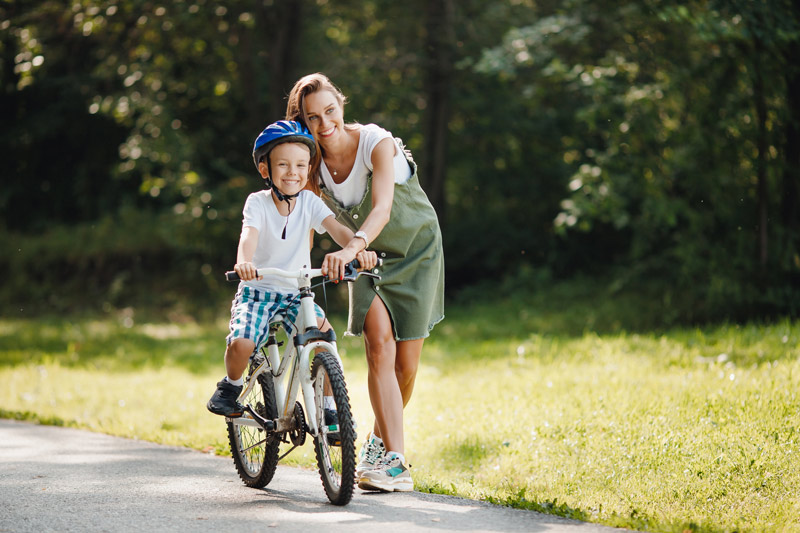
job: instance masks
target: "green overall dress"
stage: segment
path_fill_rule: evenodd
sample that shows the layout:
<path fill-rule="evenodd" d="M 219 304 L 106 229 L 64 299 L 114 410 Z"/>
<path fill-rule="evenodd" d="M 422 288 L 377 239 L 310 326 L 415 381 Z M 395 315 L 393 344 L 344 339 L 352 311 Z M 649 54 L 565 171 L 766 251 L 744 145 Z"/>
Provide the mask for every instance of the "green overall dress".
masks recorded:
<path fill-rule="evenodd" d="M 413 176 L 404 183 L 395 185 L 390 219 L 377 238 L 370 243 L 369 250 L 374 250 L 384 262 L 377 270 L 381 280 L 363 276 L 349 285 L 349 313 L 347 335 L 361 336 L 366 314 L 375 296 L 380 297 L 391 316 L 395 339 L 399 341 L 425 338 L 436 323 L 444 319 L 444 260 L 442 238 L 436 213 L 419 183 L 416 163 L 411 159 L 409 151 L 405 151 Z M 367 176 L 367 189 L 360 203 L 347 209 L 322 185 L 322 198 L 342 224 L 356 232 L 372 210 L 372 172 Z M 402 149 L 402 142 L 396 139 Z"/>

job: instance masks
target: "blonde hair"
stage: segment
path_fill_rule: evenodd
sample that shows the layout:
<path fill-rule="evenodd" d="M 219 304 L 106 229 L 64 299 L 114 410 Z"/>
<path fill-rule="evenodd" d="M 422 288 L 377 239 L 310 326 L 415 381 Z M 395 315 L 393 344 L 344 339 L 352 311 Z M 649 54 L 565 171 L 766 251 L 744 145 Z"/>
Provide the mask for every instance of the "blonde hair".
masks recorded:
<path fill-rule="evenodd" d="M 323 90 L 331 92 L 335 97 L 342 108 L 347 103 L 347 99 L 340 89 L 334 85 L 328 77 L 319 72 L 304 76 L 296 82 L 289 94 L 285 119 L 300 122 L 308 128 L 308 122 L 304 102 L 306 96 Z M 320 195 L 319 176 L 319 170 L 322 159 L 322 149 L 315 138 L 317 153 L 312 159 L 309 171 L 309 178 L 307 186 L 313 193 Z"/>

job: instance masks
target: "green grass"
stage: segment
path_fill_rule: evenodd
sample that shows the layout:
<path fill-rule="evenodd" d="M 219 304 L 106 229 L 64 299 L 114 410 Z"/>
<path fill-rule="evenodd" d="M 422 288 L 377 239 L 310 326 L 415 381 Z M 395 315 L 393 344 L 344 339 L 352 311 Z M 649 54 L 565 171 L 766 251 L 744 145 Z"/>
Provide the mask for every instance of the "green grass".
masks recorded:
<path fill-rule="evenodd" d="M 800 531 L 800 321 L 779 320 L 772 323 L 662 328 L 658 321 L 668 304 L 633 294 L 609 294 L 585 284 L 555 285 L 542 293 L 479 305 L 454 304 L 425 347 L 414 396 L 406 411 L 406 451 L 418 490 L 460 495 L 612 525 L 655 531 Z M 137 323 L 126 314 L 100 319 L 0 320 L 0 416 L 63 425 L 228 454 L 223 422 L 205 411 L 205 403 L 221 374 L 226 321 L 200 324 Z M 355 338 L 340 339 L 351 398 L 361 437 L 371 424 L 362 346 Z M 308 445 L 288 455 L 286 462 L 313 468 L 313 452 Z M 334 317 L 334 325 L 342 332 L 341 317 Z"/>

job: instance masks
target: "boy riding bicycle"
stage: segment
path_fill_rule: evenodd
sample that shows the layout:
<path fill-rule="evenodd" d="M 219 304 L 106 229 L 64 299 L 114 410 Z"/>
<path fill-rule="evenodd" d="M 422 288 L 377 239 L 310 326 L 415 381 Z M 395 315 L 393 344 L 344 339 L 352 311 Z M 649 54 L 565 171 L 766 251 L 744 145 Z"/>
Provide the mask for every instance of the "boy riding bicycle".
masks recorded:
<path fill-rule="evenodd" d="M 248 195 L 243 211 L 243 224 L 234 269 L 242 280 L 232 304 L 230 327 L 225 355 L 226 376 L 220 381 L 207 406 L 210 412 L 228 417 L 241 416 L 243 409 L 237 399 L 242 390 L 244 373 L 251 354 L 267 340 L 271 321 L 281 320 L 288 329 L 293 329 L 299 306 L 297 281 L 279 277 L 257 277 L 256 269 L 270 267 L 292 270 L 310 266 L 311 230 L 321 233 L 328 232 L 335 242 L 344 248 L 352 248 L 363 268 L 373 268 L 377 260 L 376 254 L 365 250 L 366 242 L 354 237 L 354 233 L 336 220 L 332 211 L 313 193 L 305 189 L 311 162 L 317 155 L 316 144 L 307 129 L 298 122 L 281 120 L 270 125 L 256 138 L 253 150 L 253 160 L 259 172 L 266 182 L 267 189 Z M 331 279 L 342 279 L 345 264 L 334 254 L 327 254 L 321 269 Z M 323 332 L 330 328 L 321 309 L 315 303 L 318 325 Z"/>

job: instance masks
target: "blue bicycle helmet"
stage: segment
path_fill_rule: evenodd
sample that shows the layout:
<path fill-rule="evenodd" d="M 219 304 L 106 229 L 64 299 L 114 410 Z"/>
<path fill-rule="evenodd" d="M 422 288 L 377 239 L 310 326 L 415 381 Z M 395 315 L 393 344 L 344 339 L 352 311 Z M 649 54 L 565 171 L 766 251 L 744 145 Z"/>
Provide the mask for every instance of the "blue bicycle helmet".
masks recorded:
<path fill-rule="evenodd" d="M 286 142 L 299 142 L 304 144 L 309 147 L 312 159 L 316 151 L 316 146 L 313 137 L 307 128 L 299 122 L 294 121 L 280 120 L 266 127 L 256 139 L 253 148 L 253 158 L 255 166 L 258 168 L 259 161 L 268 156 L 272 149 L 279 144 Z"/>

